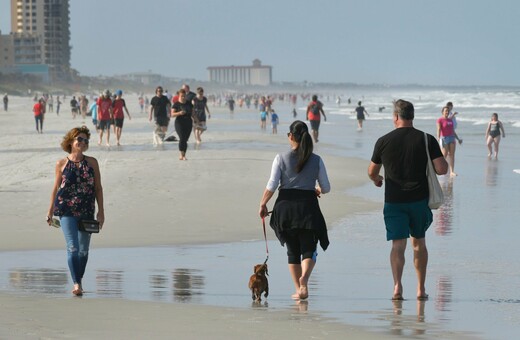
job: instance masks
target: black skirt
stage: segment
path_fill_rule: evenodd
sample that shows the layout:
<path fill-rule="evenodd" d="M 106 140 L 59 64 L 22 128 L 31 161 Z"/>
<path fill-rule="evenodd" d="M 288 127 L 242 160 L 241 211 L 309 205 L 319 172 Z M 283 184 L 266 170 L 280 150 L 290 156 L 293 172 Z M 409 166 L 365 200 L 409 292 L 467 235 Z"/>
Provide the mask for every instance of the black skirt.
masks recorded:
<path fill-rule="evenodd" d="M 288 189 L 281 189 L 274 206 L 270 221 L 270 225 L 283 247 L 286 242 L 287 236 L 287 232 L 291 230 L 300 229 L 312 230 L 316 235 L 323 250 L 327 249 L 329 242 L 325 220 L 320 209 L 315 191 L 308 190 Z"/>

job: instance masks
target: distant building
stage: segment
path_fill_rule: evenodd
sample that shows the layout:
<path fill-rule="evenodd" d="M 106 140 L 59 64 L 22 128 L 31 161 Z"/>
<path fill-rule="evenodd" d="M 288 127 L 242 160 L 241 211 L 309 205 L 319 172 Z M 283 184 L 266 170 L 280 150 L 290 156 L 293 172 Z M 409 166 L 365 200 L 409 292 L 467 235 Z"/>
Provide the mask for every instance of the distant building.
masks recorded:
<path fill-rule="evenodd" d="M 216 66 L 208 67 L 209 81 L 222 84 L 247 85 L 270 85 L 272 82 L 272 66 L 262 65 L 260 59 L 254 59 L 252 66 Z"/>
<path fill-rule="evenodd" d="M 39 77 L 43 81 L 48 82 L 50 79 L 49 65 L 43 63 L 43 57 L 41 40 L 38 35 L 22 33 L 12 33 L 8 35 L 0 35 L 0 72 L 7 74 L 30 74 Z"/>
<path fill-rule="evenodd" d="M 147 72 L 138 72 L 121 75 L 116 77 L 122 80 L 125 80 L 138 82 L 144 85 L 156 85 L 161 83 L 162 81 L 162 76 L 159 74 L 153 73 L 151 71 Z"/>
<path fill-rule="evenodd" d="M 10 68 L 14 67 L 14 46 L 12 36 L 8 35 L 1 35 L 0 31 L 0 68 Z"/>
<path fill-rule="evenodd" d="M 43 75 L 46 69 L 48 73 L 47 78 L 56 79 L 66 79 L 71 75 L 70 62 L 71 55 L 70 38 L 69 11 L 69 0 L 11 0 L 11 34 L 0 36 L 0 47 L 2 51 L 0 55 L 0 66 L 3 71 L 7 69 L 16 69 L 23 73 L 30 73 L 37 69 L 36 75 Z"/>

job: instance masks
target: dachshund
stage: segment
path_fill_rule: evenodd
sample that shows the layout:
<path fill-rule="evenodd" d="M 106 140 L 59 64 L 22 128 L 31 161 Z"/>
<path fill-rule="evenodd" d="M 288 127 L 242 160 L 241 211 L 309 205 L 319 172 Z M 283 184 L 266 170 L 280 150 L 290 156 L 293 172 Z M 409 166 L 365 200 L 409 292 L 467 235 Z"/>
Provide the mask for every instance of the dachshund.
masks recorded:
<path fill-rule="evenodd" d="M 261 294 L 264 293 L 264 297 L 267 298 L 269 291 L 267 275 L 268 275 L 268 271 L 267 264 L 258 264 L 254 266 L 254 274 L 250 278 L 248 285 L 252 292 L 252 297 L 253 301 L 257 302 L 261 302 Z"/>

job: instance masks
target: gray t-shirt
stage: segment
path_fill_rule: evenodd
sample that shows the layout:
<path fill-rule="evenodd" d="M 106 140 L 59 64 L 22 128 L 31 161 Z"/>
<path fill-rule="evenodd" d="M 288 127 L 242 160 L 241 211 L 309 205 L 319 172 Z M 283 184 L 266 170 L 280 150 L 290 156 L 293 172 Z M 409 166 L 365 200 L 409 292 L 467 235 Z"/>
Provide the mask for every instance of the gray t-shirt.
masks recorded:
<path fill-rule="evenodd" d="M 312 153 L 302 170 L 297 174 L 296 167 L 298 161 L 297 154 L 291 150 L 291 151 L 282 154 L 278 154 L 273 162 L 271 176 L 267 185 L 267 189 L 274 192 L 278 186 L 281 189 L 315 190 L 316 182 L 319 183 L 322 193 L 326 193 L 330 191 L 330 185 L 325 166 L 321 158 L 317 155 Z"/>

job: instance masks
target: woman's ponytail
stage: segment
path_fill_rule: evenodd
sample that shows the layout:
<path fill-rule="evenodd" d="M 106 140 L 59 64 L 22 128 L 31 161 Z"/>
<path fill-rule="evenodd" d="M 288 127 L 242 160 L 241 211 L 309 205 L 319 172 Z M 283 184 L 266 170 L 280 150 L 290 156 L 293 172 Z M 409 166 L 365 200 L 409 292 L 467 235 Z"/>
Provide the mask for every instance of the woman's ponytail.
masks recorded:
<path fill-rule="evenodd" d="M 298 147 L 294 150 L 297 154 L 298 161 L 296 166 L 296 170 L 299 174 L 303 168 L 310 157 L 313 151 L 313 143 L 311 135 L 309 133 L 307 125 L 303 122 L 298 120 L 291 124 L 290 129 L 291 134 L 293 135 L 293 139 L 298 143 Z"/>

